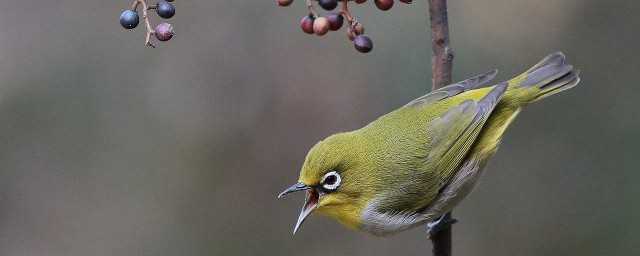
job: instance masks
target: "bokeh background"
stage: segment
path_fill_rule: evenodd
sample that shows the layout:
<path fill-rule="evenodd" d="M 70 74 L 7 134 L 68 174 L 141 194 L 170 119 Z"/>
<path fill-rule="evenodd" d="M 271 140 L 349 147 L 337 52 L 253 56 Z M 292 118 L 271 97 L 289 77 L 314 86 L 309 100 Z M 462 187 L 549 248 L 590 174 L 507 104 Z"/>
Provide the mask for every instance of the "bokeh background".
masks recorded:
<path fill-rule="evenodd" d="M 430 255 L 431 246 L 424 227 L 382 239 L 346 229 L 330 218 L 313 216 L 294 237 L 291 232 L 303 201 L 302 193 L 277 200 L 276 195 L 295 181 L 308 149 L 329 134 L 356 129 L 430 90 L 430 44 L 426 2 L 398 3 L 388 12 L 379 12 L 371 2 L 350 9 L 365 26 L 375 45 L 371 54 L 358 54 L 342 30 L 320 37 L 301 33 L 298 22 L 306 13 L 305 1 L 297 0 L 287 8 L 276 7 L 274 0 L 246 1 L 176 1 L 177 14 L 171 21 L 177 30 L 175 38 L 154 50 L 144 46 L 144 29 L 125 30 L 117 23 L 120 14 L 132 1 L 56 1 L 0 1 L 0 214 L 0 255 Z M 492 1 L 457 0 L 449 2 L 451 37 L 455 53 L 454 80 L 458 81 L 499 67 L 498 82 L 517 75 L 551 52 L 564 51 L 570 62 L 582 70 L 580 86 L 529 106 L 507 131 L 502 145 L 475 192 L 455 210 L 454 251 L 456 255 L 640 255 L 640 156 L 640 45 L 640 1 L 612 1 L 573 0 L 561 1 L 496 0 Z M 151 21 L 156 25 L 162 20 L 154 14 Z"/>

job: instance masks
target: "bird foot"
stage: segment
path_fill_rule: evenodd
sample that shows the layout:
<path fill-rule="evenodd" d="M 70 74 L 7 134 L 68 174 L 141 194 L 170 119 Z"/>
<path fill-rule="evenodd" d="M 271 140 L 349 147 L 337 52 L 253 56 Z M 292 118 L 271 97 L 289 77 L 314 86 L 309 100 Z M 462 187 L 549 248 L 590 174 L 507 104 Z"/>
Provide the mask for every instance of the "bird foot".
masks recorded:
<path fill-rule="evenodd" d="M 428 232 L 429 239 L 431 239 L 437 235 L 439 231 L 443 230 L 450 229 L 452 225 L 459 221 L 458 220 L 453 218 L 445 218 L 446 214 L 440 217 L 434 221 L 430 222 L 427 224 Z"/>

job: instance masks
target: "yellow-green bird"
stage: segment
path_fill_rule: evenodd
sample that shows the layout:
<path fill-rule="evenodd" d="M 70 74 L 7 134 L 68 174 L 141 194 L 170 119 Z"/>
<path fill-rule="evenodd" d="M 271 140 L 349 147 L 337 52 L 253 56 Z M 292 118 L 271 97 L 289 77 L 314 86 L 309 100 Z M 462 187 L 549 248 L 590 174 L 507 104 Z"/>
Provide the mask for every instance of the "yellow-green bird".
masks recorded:
<path fill-rule="evenodd" d="M 306 191 L 306 199 L 294 229 L 294 234 L 310 213 L 316 213 L 332 217 L 348 227 L 377 235 L 386 235 L 405 230 L 432 221 L 450 211 L 474 189 L 488 161 L 495 153 L 505 130 L 525 105 L 572 87 L 579 83 L 578 71 L 564 62 L 565 56 L 559 52 L 551 54 L 520 76 L 494 86 L 477 88 L 495 77 L 495 70 L 467 80 L 441 88 L 419 98 L 355 131 L 335 134 L 317 143 L 309 152 L 303 165 L 298 182 L 281 193 L 279 197 L 294 191 Z"/>

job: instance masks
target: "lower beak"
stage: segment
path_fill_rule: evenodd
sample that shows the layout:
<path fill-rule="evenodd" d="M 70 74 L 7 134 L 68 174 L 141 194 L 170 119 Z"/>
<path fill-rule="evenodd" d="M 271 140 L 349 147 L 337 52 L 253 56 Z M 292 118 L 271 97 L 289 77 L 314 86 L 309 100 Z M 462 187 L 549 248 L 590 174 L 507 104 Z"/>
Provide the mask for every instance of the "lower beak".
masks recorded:
<path fill-rule="evenodd" d="M 310 189 L 306 191 L 306 199 L 294 229 L 293 234 L 295 234 L 298 229 L 310 213 L 317 208 L 319 199 L 319 194 L 316 189 Z"/>

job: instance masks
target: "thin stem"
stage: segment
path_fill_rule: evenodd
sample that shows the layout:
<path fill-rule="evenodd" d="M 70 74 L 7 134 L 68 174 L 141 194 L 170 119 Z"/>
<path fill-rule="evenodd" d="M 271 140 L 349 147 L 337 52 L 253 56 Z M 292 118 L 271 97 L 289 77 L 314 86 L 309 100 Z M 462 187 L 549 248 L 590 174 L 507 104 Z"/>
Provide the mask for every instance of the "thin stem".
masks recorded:
<path fill-rule="evenodd" d="M 148 10 L 152 8 L 146 3 L 146 0 L 136 0 L 142 4 L 143 10 L 143 19 L 144 19 L 147 31 L 145 45 L 155 48 L 155 47 L 150 41 L 151 35 L 154 35 L 155 32 L 152 28 L 149 20 L 148 11 Z"/>
<path fill-rule="evenodd" d="M 352 35 L 354 39 L 356 35 L 354 29 L 358 22 L 357 20 L 353 18 L 349 11 L 348 6 L 348 2 L 352 0 L 344 0 L 341 5 L 341 10 L 337 13 L 340 14 L 345 15 L 346 20 L 347 18 L 348 26 L 348 32 L 352 34 Z"/>
<path fill-rule="evenodd" d="M 351 22 L 352 18 L 352 17 L 348 9 L 348 1 L 343 1 L 341 5 L 341 11 L 340 9 L 339 14 L 344 14 L 347 19 L 347 21 Z"/>
<path fill-rule="evenodd" d="M 147 31 L 146 36 L 145 45 L 154 48 L 156 47 L 150 42 L 151 38 L 151 36 L 155 33 L 150 23 L 148 12 L 148 10 L 156 9 L 156 5 L 148 5 L 146 1 L 147 0 L 135 0 L 133 4 L 131 9 L 135 11 L 137 11 L 138 5 L 142 5 L 143 12 L 142 16 L 145 23 L 146 29 Z"/>
<path fill-rule="evenodd" d="M 315 9 L 314 8 L 312 2 L 312 0 L 307 0 L 307 6 L 309 11 L 309 15 L 313 16 L 314 18 L 318 18 L 319 16 L 319 15 Z"/>

